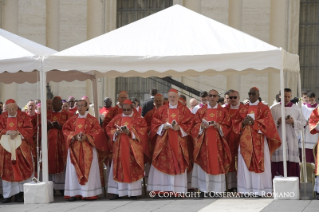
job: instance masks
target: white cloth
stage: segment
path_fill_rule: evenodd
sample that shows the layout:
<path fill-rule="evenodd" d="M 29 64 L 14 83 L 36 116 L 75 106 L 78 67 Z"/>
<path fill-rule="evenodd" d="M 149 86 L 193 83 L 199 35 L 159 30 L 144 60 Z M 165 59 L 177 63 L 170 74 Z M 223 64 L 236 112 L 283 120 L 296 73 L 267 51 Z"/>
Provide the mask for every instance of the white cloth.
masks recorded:
<path fill-rule="evenodd" d="M 67 196 L 73 197 L 79 195 L 85 198 L 86 197 L 91 197 L 96 196 L 102 194 L 102 190 L 101 183 L 99 166 L 97 154 L 97 151 L 95 147 L 93 147 L 93 158 L 89 174 L 88 182 L 84 185 L 79 184 L 75 168 L 71 161 L 70 156 L 70 148 L 68 151 L 66 170 L 65 187 L 64 195 Z"/>
<path fill-rule="evenodd" d="M 112 161 L 109 175 L 108 180 L 108 187 L 107 192 L 110 193 L 119 195 L 119 197 L 126 196 L 138 196 L 142 195 L 142 184 L 141 180 L 136 181 L 131 183 L 125 183 L 117 182 L 113 180 L 113 161 Z"/>
<path fill-rule="evenodd" d="M 315 180 L 314 191 L 315 192 L 319 193 L 319 176 L 316 176 Z"/>
<path fill-rule="evenodd" d="M 201 108 L 199 103 L 197 106 L 195 106 L 191 112 L 194 114 L 196 114 L 199 109 Z"/>
<path fill-rule="evenodd" d="M 3 194 L 3 190 L 2 179 L 0 177 L 0 194 L 2 195 Z"/>
<path fill-rule="evenodd" d="M 21 192 L 24 192 L 23 185 L 25 183 L 29 183 L 31 182 L 34 175 L 32 174 L 33 175 L 29 178 L 23 181 L 19 182 L 10 182 L 3 180 L 2 179 L 3 193 L 3 197 L 6 198 L 12 197 L 12 196 L 17 194 Z"/>
<path fill-rule="evenodd" d="M 309 125 L 308 125 L 303 129 L 305 130 L 304 132 L 305 148 L 309 149 L 313 149 L 313 146 L 317 143 L 319 136 L 319 134 L 311 134 L 309 129 Z M 317 109 L 315 108 L 310 108 L 306 106 L 308 105 L 303 105 L 302 107 L 302 111 L 305 119 L 308 120 L 309 120 L 311 114 L 314 109 Z M 302 148 L 302 144 L 300 141 L 299 146 L 299 148 Z"/>
<path fill-rule="evenodd" d="M 53 182 L 54 184 L 54 190 L 64 190 L 65 184 L 65 169 L 62 173 L 54 174 L 49 174 L 49 180 Z"/>
<path fill-rule="evenodd" d="M 237 174 L 238 178 L 237 184 L 237 191 L 240 193 L 250 192 L 254 192 L 256 196 L 257 195 L 261 195 L 268 192 L 272 192 L 272 184 L 271 165 L 269 149 L 266 137 L 264 139 L 264 171 L 265 172 L 261 173 L 250 172 L 247 167 L 243 158 L 240 152 L 240 147 L 239 145 L 238 152 L 238 170 Z"/>
<path fill-rule="evenodd" d="M 192 182 L 191 186 L 194 188 L 198 188 L 201 192 L 222 192 L 226 191 L 226 187 L 225 174 L 213 175 L 207 174 L 198 164 L 194 163 L 194 165 L 192 175 Z"/>
<path fill-rule="evenodd" d="M 163 173 L 158 170 L 152 165 L 151 165 L 148 182 L 147 190 L 150 191 L 166 191 L 179 192 L 184 193 L 182 192 L 187 192 L 187 172 L 185 169 L 185 173 L 178 175 L 170 175 Z"/>
<path fill-rule="evenodd" d="M 286 128 L 286 145 L 287 149 L 286 150 L 287 160 L 291 162 L 295 162 L 298 163 L 300 162 L 299 158 L 299 154 L 298 139 L 301 132 L 306 124 L 306 120 L 302 114 L 300 109 L 297 105 L 293 104 L 292 107 L 285 107 L 285 116 L 287 117 L 289 115 L 293 118 L 294 122 L 294 125 L 290 124 L 285 124 Z M 283 145 L 281 145 L 274 153 L 272 156 L 271 161 L 274 162 L 279 162 L 283 161 Z M 278 105 L 273 106 L 271 110 L 271 112 L 275 122 L 275 126 L 277 126 L 277 121 L 281 116 L 281 104 L 276 104 Z M 282 125 L 284 123 L 286 118 L 284 116 L 282 119 L 282 124 L 280 124 L 277 128 L 278 133 L 282 141 Z"/>

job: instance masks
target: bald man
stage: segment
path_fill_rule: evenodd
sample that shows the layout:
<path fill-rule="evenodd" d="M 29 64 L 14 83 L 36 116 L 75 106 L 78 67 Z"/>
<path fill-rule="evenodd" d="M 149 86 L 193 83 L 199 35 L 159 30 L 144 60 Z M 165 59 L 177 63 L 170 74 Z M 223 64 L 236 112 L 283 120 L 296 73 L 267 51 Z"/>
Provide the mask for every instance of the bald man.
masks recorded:
<path fill-rule="evenodd" d="M 83 96 L 82 99 L 83 100 L 85 100 L 87 102 L 88 108 L 87 110 L 90 115 L 94 117 L 95 117 L 95 114 L 94 109 L 92 105 L 90 105 L 90 101 L 88 97 L 87 96 Z"/>
<path fill-rule="evenodd" d="M 193 99 L 190 99 L 190 109 L 189 107 L 190 111 L 194 110 L 192 109 L 198 105 L 198 101 L 194 98 L 191 98 Z"/>

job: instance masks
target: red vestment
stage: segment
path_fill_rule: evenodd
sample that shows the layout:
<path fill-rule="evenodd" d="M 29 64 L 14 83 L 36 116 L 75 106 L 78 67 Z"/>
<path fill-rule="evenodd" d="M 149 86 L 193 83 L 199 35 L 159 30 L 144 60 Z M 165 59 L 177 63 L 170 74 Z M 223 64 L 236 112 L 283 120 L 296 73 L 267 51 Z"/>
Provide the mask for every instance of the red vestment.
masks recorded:
<path fill-rule="evenodd" d="M 150 135 L 151 128 L 151 124 L 152 120 L 154 114 L 157 109 L 154 107 L 153 109 L 146 113 L 146 116 L 145 114 L 144 118 L 147 124 L 147 134 Z M 156 137 L 151 138 L 153 139 L 149 138 L 149 140 L 148 144 L 150 155 L 150 159 L 152 159 L 154 149 L 156 140 Z"/>
<path fill-rule="evenodd" d="M 187 107 L 179 103 L 178 104 L 177 109 L 169 109 L 169 104 L 164 105 L 160 108 L 156 110 L 153 116 L 151 127 L 151 140 L 155 137 L 156 141 L 155 147 L 153 152 L 152 165 L 158 170 L 164 173 L 171 175 L 177 175 L 185 172 L 189 165 L 189 155 L 187 143 L 187 136 L 183 137 L 181 131 L 175 131 L 171 129 L 165 130 L 161 136 L 158 135 L 157 132 L 160 126 L 166 122 L 171 123 L 170 120 L 175 119 L 178 125 L 182 128 L 185 133 L 189 134 L 193 126 L 193 116 Z M 179 114 L 171 113 L 170 114 L 170 110 L 174 111 Z"/>
<path fill-rule="evenodd" d="M 78 116 L 72 116 L 64 125 L 62 130 L 66 143 L 67 148 L 70 149 L 70 157 L 71 161 L 74 166 L 78 178 L 78 182 L 82 185 L 85 185 L 86 181 L 87 183 L 93 158 L 93 146 L 97 149 L 98 154 L 107 152 L 109 151 L 105 135 L 97 119 L 89 114 L 88 113 L 86 118 L 78 118 Z M 79 132 L 83 132 L 87 136 L 87 140 L 81 142 L 77 140 L 73 139 Z M 103 185 L 103 176 L 102 161 L 99 161 L 100 173 L 101 181 Z"/>
<path fill-rule="evenodd" d="M 319 123 L 319 108 L 317 108 L 312 111 L 312 112 L 309 119 L 309 129 L 311 134 L 314 134 L 319 133 L 319 131 L 315 129 Z M 316 160 L 315 169 L 315 175 L 318 176 L 319 174 L 319 170 L 318 166 L 319 160 L 319 151 L 318 140 L 317 145 L 316 153 L 316 157 L 315 162 Z"/>
<path fill-rule="evenodd" d="M 132 117 L 123 117 L 122 114 L 117 115 L 111 122 L 107 125 L 106 130 L 109 136 L 113 143 L 113 177 L 114 181 L 126 183 L 131 183 L 139 180 L 144 177 L 144 164 L 143 143 L 146 143 L 148 138 L 147 135 L 147 125 L 145 121 L 138 113 L 134 112 Z M 113 137 L 117 129 L 115 125 L 122 126 L 126 125 L 129 129 L 135 135 L 136 139 L 132 139 L 132 135 L 128 136 L 125 134 L 118 135 L 115 142 L 113 141 Z"/>
<path fill-rule="evenodd" d="M 281 144 L 281 140 L 278 133 L 270 110 L 268 106 L 264 104 L 260 102 L 255 106 L 247 104 L 241 107 L 232 121 L 233 127 L 233 131 L 237 134 L 241 134 L 239 143 L 240 147 L 240 151 L 247 167 L 250 172 L 260 173 L 264 172 L 264 137 L 266 137 L 269 148 L 270 157 L 278 147 L 279 148 Z M 255 118 L 254 125 L 248 125 L 242 128 L 242 121 L 248 116 L 246 115 L 252 112 L 256 113 L 255 114 Z M 258 133 L 260 129 L 261 133 Z"/>
<path fill-rule="evenodd" d="M 214 175 L 224 174 L 227 173 L 231 162 L 231 153 L 227 142 L 225 138 L 228 136 L 231 123 L 229 115 L 227 111 L 219 105 L 217 108 L 209 108 L 205 105 L 197 111 L 197 112 L 194 116 L 195 127 L 192 130 L 192 136 L 194 140 L 194 162 L 200 166 L 207 174 Z M 223 136 L 212 126 L 206 129 L 203 129 L 203 133 L 199 136 L 200 128 L 203 118 L 207 121 L 214 121 L 219 124 L 223 134 Z"/>
<path fill-rule="evenodd" d="M 70 112 L 74 115 L 76 114 L 77 108 L 78 107 L 73 107 L 75 108 L 70 108 L 69 111 Z"/>
<path fill-rule="evenodd" d="M 33 170 L 33 165 L 32 161 L 31 148 L 33 144 L 33 126 L 30 119 L 26 113 L 19 111 L 17 112 L 16 121 L 17 125 L 15 128 L 21 135 L 22 139 L 22 143 L 16 150 L 16 160 L 14 164 L 11 160 L 11 153 L 7 152 L 0 144 L 0 175 L 1 179 L 6 181 L 13 182 L 18 182 L 23 181 L 31 177 Z M 5 135 L 11 127 L 7 126 L 8 114 L 7 112 L 3 112 L 0 117 L 0 129 L 1 135 Z"/>

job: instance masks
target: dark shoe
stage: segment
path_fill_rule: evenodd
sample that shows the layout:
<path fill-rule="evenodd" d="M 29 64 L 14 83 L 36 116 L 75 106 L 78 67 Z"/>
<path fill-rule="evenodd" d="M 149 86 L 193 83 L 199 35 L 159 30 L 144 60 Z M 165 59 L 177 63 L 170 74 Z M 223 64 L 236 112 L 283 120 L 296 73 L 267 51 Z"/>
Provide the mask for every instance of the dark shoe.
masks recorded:
<path fill-rule="evenodd" d="M 7 198 L 3 198 L 5 199 L 1 202 L 3 203 L 7 203 L 11 202 L 11 197 Z"/>
<path fill-rule="evenodd" d="M 64 190 L 59 190 L 62 196 L 64 196 Z"/>
<path fill-rule="evenodd" d="M 111 198 L 109 199 L 112 200 L 122 199 L 123 198 L 118 196 L 120 195 L 115 195 Z"/>
<path fill-rule="evenodd" d="M 20 192 L 18 198 L 18 202 L 23 203 L 24 201 L 24 192 Z"/>
<path fill-rule="evenodd" d="M 139 199 L 138 198 L 137 196 L 131 196 L 130 199 L 135 200 Z"/>
<path fill-rule="evenodd" d="M 71 197 L 68 199 L 66 200 L 71 202 L 73 201 L 76 201 L 78 199 L 75 197 Z"/>

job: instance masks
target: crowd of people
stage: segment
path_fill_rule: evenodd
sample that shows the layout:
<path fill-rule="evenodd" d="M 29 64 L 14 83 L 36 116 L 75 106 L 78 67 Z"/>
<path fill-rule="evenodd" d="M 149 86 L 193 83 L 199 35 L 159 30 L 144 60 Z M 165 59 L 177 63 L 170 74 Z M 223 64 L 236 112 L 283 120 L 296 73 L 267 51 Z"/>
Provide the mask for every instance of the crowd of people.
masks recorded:
<path fill-rule="evenodd" d="M 38 178 L 36 170 L 42 166 L 37 164 L 41 147 L 41 125 L 46 124 L 48 132 L 48 162 L 49 178 L 54 184 L 54 191 L 63 195 L 67 201 L 86 200 L 96 200 L 101 193 L 103 187 L 107 188 L 107 192 L 113 195 L 111 201 L 127 196 L 136 200 L 142 193 L 142 183 L 154 198 L 159 198 L 168 193 L 178 197 L 182 194 L 198 191 L 198 198 L 205 198 L 209 192 L 236 192 L 241 195 L 259 197 L 273 192 L 272 178 L 284 175 L 281 125 L 286 124 L 287 162 L 287 176 L 300 177 L 299 164 L 301 160 L 301 131 L 305 133 L 306 163 L 316 163 L 313 151 L 318 141 L 319 125 L 319 110 L 314 92 L 304 91 L 301 103 L 292 98 L 292 89 L 284 88 L 284 95 L 278 94 L 274 103 L 271 107 L 261 100 L 259 89 L 253 86 L 248 92 L 248 97 L 241 102 L 240 93 L 234 90 L 228 90 L 222 98 L 216 89 L 200 92 L 200 102 L 192 97 L 189 102 L 190 108 L 187 107 L 187 98 L 175 89 L 170 89 L 166 99 L 153 88 L 150 92 L 151 98 L 141 106 L 139 100 L 133 97 L 129 98 L 127 91 L 120 92 L 117 97 L 117 104 L 112 108 L 112 99 L 107 96 L 104 100 L 104 106 L 99 109 L 100 117 L 95 117 L 94 109 L 90 102 L 89 98 L 85 96 L 78 100 L 71 96 L 65 101 L 59 95 L 47 100 L 47 124 L 41 122 L 41 101 L 31 99 L 24 108 L 19 108 L 14 99 L 7 100 L 4 105 L 0 104 L 0 132 L 1 136 L 0 155 L 0 185 L 4 203 L 12 202 L 13 195 L 16 202 L 23 202 L 23 183 L 30 182 L 34 176 Z M 319 177 L 317 177 L 314 190 L 319 193 Z M 285 118 L 281 114 L 281 103 L 285 103 Z M 317 167 L 315 175 L 319 175 Z"/>

